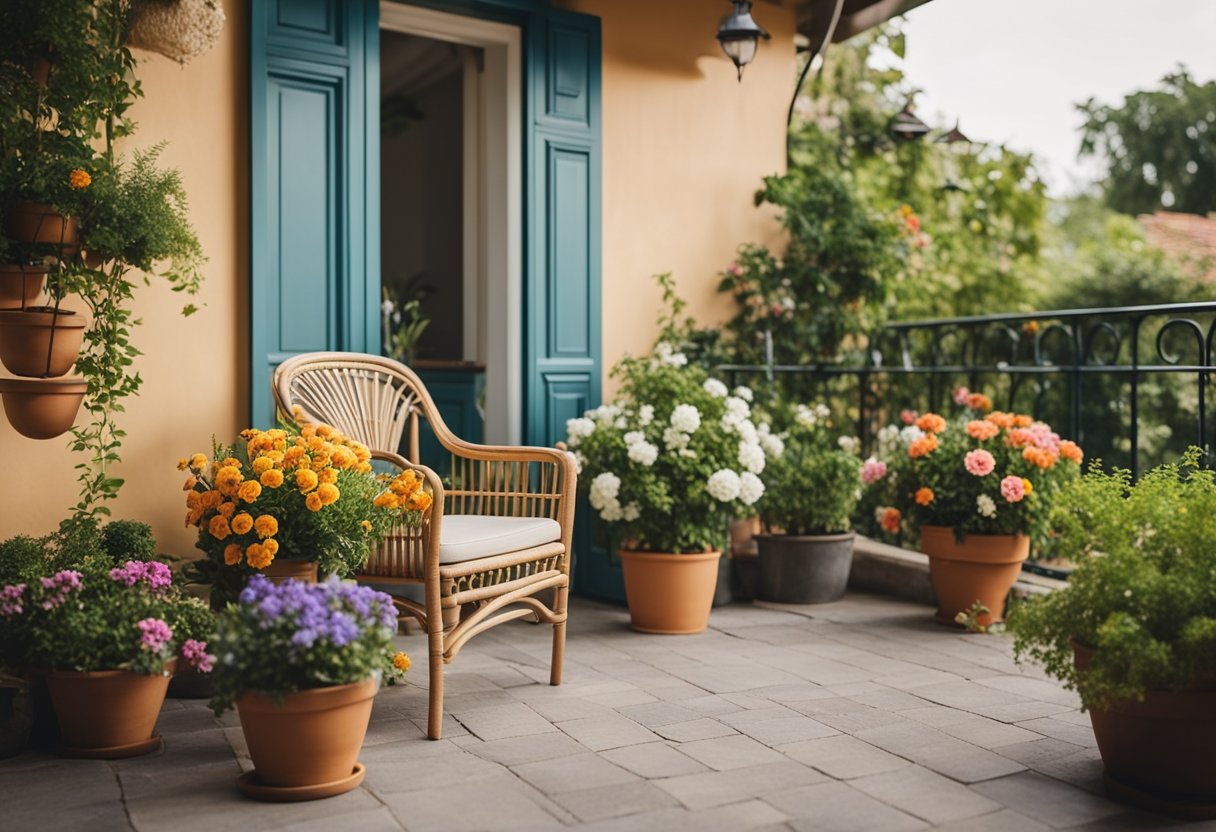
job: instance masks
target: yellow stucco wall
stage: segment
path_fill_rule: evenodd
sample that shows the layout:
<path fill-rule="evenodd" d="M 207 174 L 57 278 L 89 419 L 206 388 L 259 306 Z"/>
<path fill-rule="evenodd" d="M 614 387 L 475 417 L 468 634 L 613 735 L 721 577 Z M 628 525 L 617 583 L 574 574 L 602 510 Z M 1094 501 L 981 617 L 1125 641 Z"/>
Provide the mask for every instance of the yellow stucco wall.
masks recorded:
<path fill-rule="evenodd" d="M 720 16 L 731 9 L 727 1 L 707 0 L 562 0 L 561 7 L 602 17 L 603 59 L 603 354 L 606 372 L 623 353 L 642 354 L 653 344 L 660 293 L 650 276 L 671 270 L 691 314 L 704 324 L 723 320 L 731 315 L 728 299 L 715 293 L 720 271 L 730 263 L 738 244 L 747 241 L 773 243 L 778 230 L 770 212 L 756 209 L 752 200 L 763 176 L 785 171 L 785 119 L 795 80 L 794 3 L 757 2 L 752 15 L 771 35 L 737 84 L 734 66 L 726 59 L 714 37 Z"/>
<path fill-rule="evenodd" d="M 137 286 L 135 308 L 144 325 L 133 329 L 132 342 L 144 352 L 135 365 L 144 382 L 140 396 L 128 400 L 120 424 L 128 433 L 121 452 L 124 462 L 114 473 L 126 480 L 113 515 L 151 522 L 163 550 L 184 555 L 192 553 L 194 536 L 183 528 L 182 475 L 174 469 L 177 458 L 192 451 L 210 451 L 211 436 L 232 437 L 239 428 L 236 421 L 247 408 L 248 363 L 247 310 L 247 93 L 245 0 L 225 0 L 228 20 L 219 45 L 184 67 L 158 55 L 138 51 L 138 73 L 145 95 L 130 111 L 139 128 L 122 149 L 168 142 L 161 161 L 180 170 L 189 199 L 191 216 L 208 259 L 205 284 L 196 302 L 201 311 L 186 319 L 179 314 L 186 299 L 169 291 L 163 282 Z M 79 460 L 67 450 L 67 436 L 38 442 L 19 436 L 0 418 L 0 451 L 9 474 L 0 507 L 0 539 L 20 533 L 41 535 L 53 530 L 76 501 L 75 465 Z"/>
<path fill-rule="evenodd" d="M 755 17 L 774 34 L 739 83 L 713 37 L 719 15 L 730 9 L 728 3 L 697 0 L 563 0 L 558 5 L 603 17 L 604 57 L 603 351 L 606 371 L 624 352 L 643 353 L 653 340 L 658 294 L 650 275 L 672 270 L 693 314 L 706 323 L 729 315 L 726 300 L 715 294 L 717 276 L 741 241 L 771 241 L 777 230 L 770 215 L 753 207 L 752 196 L 763 176 L 784 169 L 784 116 L 794 82 L 793 3 L 758 2 Z M 116 474 L 127 479 L 113 514 L 151 522 L 164 551 L 191 555 L 194 537 L 182 527 L 181 475 L 173 468 L 177 458 L 234 435 L 248 410 L 248 239 L 246 0 L 226 0 L 227 25 L 218 46 L 183 68 L 160 56 L 142 53 L 138 73 L 146 95 L 130 112 L 140 126 L 130 145 L 138 148 L 167 140 L 162 162 L 180 169 L 190 199 L 191 215 L 209 260 L 197 314 L 185 320 L 178 314 L 184 299 L 157 283 L 138 287 L 136 309 L 143 322 L 132 337 L 144 354 L 135 363 L 144 381 L 142 395 L 128 401 L 121 423 L 128 432 Z M 0 508 L 0 539 L 17 533 L 43 534 L 53 529 L 76 500 L 75 459 L 63 438 L 38 442 L 20 437 L 0 418 L 0 451 L 10 476 Z"/>

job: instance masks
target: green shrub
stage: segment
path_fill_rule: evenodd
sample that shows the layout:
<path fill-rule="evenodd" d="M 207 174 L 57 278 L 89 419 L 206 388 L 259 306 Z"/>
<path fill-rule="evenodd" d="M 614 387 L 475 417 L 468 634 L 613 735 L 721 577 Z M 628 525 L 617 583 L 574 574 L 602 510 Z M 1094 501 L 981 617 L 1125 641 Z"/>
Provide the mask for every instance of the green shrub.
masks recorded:
<path fill-rule="evenodd" d="M 860 459 L 840 447 L 827 429 L 827 425 L 805 418 L 796 420 L 794 426 L 782 435 L 784 451 L 771 460 L 765 473 L 766 492 L 759 505 L 761 519 L 765 526 L 792 535 L 819 535 L 847 532 L 851 527 L 850 519 L 861 495 Z"/>

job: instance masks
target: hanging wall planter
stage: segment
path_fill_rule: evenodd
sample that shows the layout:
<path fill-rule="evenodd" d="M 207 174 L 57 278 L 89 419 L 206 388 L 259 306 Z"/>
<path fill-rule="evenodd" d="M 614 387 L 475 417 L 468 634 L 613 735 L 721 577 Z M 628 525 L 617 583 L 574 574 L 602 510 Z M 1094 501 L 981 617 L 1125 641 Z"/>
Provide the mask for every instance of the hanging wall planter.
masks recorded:
<path fill-rule="evenodd" d="M 22 243 L 54 245 L 67 254 L 74 251 L 77 239 L 77 225 L 75 217 L 66 217 L 48 203 L 24 201 L 16 203 L 6 216 L 5 229 L 11 239 Z"/>
<path fill-rule="evenodd" d="M 13 374 L 29 378 L 53 378 L 65 375 L 72 367 L 79 355 L 86 323 L 84 316 L 74 312 L 50 307 L 35 307 L 22 310 L 0 310 L 0 361 Z"/>
<path fill-rule="evenodd" d="M 28 307 L 37 299 L 43 288 L 48 269 L 45 265 L 0 264 L 0 310 L 22 309 Z"/>
<path fill-rule="evenodd" d="M 169 3 L 162 0 L 137 0 L 131 4 L 131 19 L 126 42 L 128 46 L 156 52 L 182 64 L 212 48 L 219 40 L 226 18 L 219 0 L 175 0 Z"/>
<path fill-rule="evenodd" d="M 87 381 L 73 379 L 0 379 L 0 395 L 6 417 L 18 433 L 32 439 L 50 439 L 63 434 L 72 428 L 87 390 Z"/>

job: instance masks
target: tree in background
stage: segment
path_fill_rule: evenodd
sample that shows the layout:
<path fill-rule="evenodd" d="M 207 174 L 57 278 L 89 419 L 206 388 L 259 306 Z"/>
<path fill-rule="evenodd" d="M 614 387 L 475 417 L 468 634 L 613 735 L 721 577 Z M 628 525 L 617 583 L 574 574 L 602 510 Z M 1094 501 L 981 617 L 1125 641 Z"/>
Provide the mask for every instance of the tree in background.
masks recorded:
<path fill-rule="evenodd" d="M 1092 98 L 1077 107 L 1087 117 L 1082 129 L 1081 155 L 1100 156 L 1108 168 L 1102 185 L 1107 203 L 1114 210 L 1130 214 L 1150 213 L 1162 209 L 1203 215 L 1216 209 L 1216 81 L 1198 84 L 1182 66 L 1176 72 L 1165 75 L 1157 89 L 1136 91 L 1126 96 L 1120 106 L 1100 104 Z"/>

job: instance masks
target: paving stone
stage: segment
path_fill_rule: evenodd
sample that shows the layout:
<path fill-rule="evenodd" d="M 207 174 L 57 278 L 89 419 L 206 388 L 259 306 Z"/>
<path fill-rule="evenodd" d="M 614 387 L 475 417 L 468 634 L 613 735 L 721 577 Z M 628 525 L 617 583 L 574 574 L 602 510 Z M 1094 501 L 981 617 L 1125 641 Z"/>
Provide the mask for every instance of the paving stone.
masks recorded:
<path fill-rule="evenodd" d="M 779 746 L 779 750 L 794 760 L 811 766 L 837 779 L 850 779 L 892 770 L 910 765 L 909 761 L 850 736 L 840 735 Z"/>
<path fill-rule="evenodd" d="M 655 782 L 657 786 L 673 796 L 690 809 L 697 810 L 759 797 L 797 787 L 826 781 L 827 777 L 807 767 L 788 760 L 784 761 L 722 771 L 711 771 L 663 779 Z"/>
<path fill-rule="evenodd" d="M 916 762 L 938 773 L 960 782 L 970 784 L 1005 776 L 1025 770 L 1023 765 L 993 752 L 961 741 L 946 747 L 935 747 L 925 753 L 915 753 L 910 757 Z"/>
<path fill-rule="evenodd" d="M 1001 746 L 1034 741 L 1041 738 L 1041 734 L 1024 728 L 977 716 L 972 719 L 940 726 L 939 730 L 946 734 L 986 749 L 996 749 Z"/>
<path fill-rule="evenodd" d="M 849 696 L 852 700 L 868 706 L 893 711 L 902 711 L 926 706 L 926 700 L 904 691 L 885 688 L 868 691 Z"/>
<path fill-rule="evenodd" d="M 556 759 L 512 766 L 511 770 L 545 794 L 552 795 L 559 793 L 624 783 L 639 780 L 637 776 L 594 754 L 586 753 Z"/>
<path fill-rule="evenodd" d="M 766 802 L 793 818 L 789 824 L 793 829 L 808 832 L 911 832 L 928 828 L 923 821 L 858 791 L 846 783 L 829 782 L 770 795 L 765 798 Z"/>
<path fill-rule="evenodd" d="M 1000 804 L 942 776 L 919 766 L 911 766 L 890 772 L 878 774 L 850 781 L 850 785 L 885 803 L 931 823 L 936 824 L 992 813 L 1000 809 Z"/>
<path fill-rule="evenodd" d="M 1034 770 L 1056 779 L 1073 785 L 1095 794 L 1104 794 L 1103 775 L 1103 766 L 1100 754 L 1096 747 L 1082 749 L 1074 753 L 1035 764 Z"/>
<path fill-rule="evenodd" d="M 1069 755 L 1081 750 L 1081 746 L 1051 738 L 1041 738 L 1033 741 L 1002 746 L 996 749 L 997 753 L 1033 768 L 1043 763 Z"/>
<path fill-rule="evenodd" d="M 680 746 L 681 752 L 718 771 L 733 769 L 773 762 L 781 762 L 784 758 L 780 753 L 749 737 L 738 735 L 687 742 Z"/>
<path fill-rule="evenodd" d="M 1034 820 L 1027 816 L 1008 809 L 1004 809 L 994 813 L 972 818 L 968 818 L 944 824 L 935 827 L 936 832 L 1048 832 L 1051 828 Z"/>
<path fill-rule="evenodd" d="M 524 736 L 556 731 L 556 727 L 527 706 L 521 703 L 510 704 L 473 710 L 458 714 L 458 718 L 465 728 L 482 739 L 487 741 L 519 736 Z"/>
<path fill-rule="evenodd" d="M 10 830 L 47 829 L 49 821 L 56 829 L 132 829 L 122 802 L 119 783 L 106 763 L 99 761 L 55 761 L 51 764 L 27 769 L 11 768 L 21 757 L 0 767 L 0 793 L 3 797 L 3 825 Z M 22 799 L 22 796 L 35 796 L 36 799 Z"/>
<path fill-rule="evenodd" d="M 639 704 L 622 707 L 617 709 L 620 714 L 644 726 L 651 728 L 672 723 L 688 721 L 698 719 L 701 714 L 684 706 L 660 701 L 644 704 Z"/>
<path fill-rule="evenodd" d="M 1061 720 L 1049 717 L 1027 720 L 1017 723 L 1018 727 L 1029 730 L 1037 734 L 1050 737 L 1081 746 L 1097 746 L 1091 725 L 1077 725 Z"/>
<path fill-rule="evenodd" d="M 1024 675 L 998 675 L 976 681 L 979 685 L 1013 693 L 1031 699 L 1062 705 L 1076 709 L 1081 707 L 1080 697 L 1074 692 L 1066 690 L 1052 681 L 1030 678 Z"/>
<path fill-rule="evenodd" d="M 665 791 L 646 781 L 639 781 L 555 794 L 553 799 L 581 821 L 594 821 L 643 813 L 678 805 L 677 800 Z"/>
<path fill-rule="evenodd" d="M 576 740 L 594 751 L 600 751 L 624 746 L 657 741 L 657 736 L 645 727 L 623 716 L 612 716 L 575 720 L 559 723 L 558 727 Z"/>
<path fill-rule="evenodd" d="M 744 708 L 723 696 L 717 695 L 704 695 L 690 699 L 679 701 L 679 704 L 706 716 L 718 716 L 736 712 Z"/>
<path fill-rule="evenodd" d="M 623 747 L 602 752 L 601 757 L 642 777 L 651 779 L 672 777 L 707 771 L 707 767 L 665 743 L 657 742 Z"/>
<path fill-rule="evenodd" d="M 467 750 L 487 760 L 507 766 L 511 766 L 585 753 L 588 749 L 565 734 L 559 732 L 508 738 L 480 743 L 474 746 L 468 746 Z"/>
<path fill-rule="evenodd" d="M 1026 772 L 1001 779 L 978 784 L 973 787 L 975 791 L 1021 813 L 1054 827 L 1070 827 L 1125 812 L 1127 808 L 1104 797 L 1087 794 L 1051 778 L 1032 772 Z"/>
<path fill-rule="evenodd" d="M 628 690 L 615 691 L 588 696 L 584 698 L 590 702 L 607 706 L 614 709 L 618 709 L 622 707 L 647 703 L 654 703 L 658 701 L 657 697 L 643 690 L 636 688 L 632 688 Z"/>
<path fill-rule="evenodd" d="M 664 738 L 683 743 L 733 735 L 738 733 L 735 729 L 713 719 L 703 718 L 686 722 L 676 723 L 660 726 L 654 729 L 655 733 Z"/>
<path fill-rule="evenodd" d="M 478 783 L 474 791 L 467 783 L 457 782 L 429 789 L 424 793 L 398 793 L 380 796 L 391 811 L 412 832 L 480 832 L 484 830 L 520 830 L 562 828 L 562 822 L 543 806 L 537 794 L 516 778 L 504 775 L 492 780 Z M 330 828 L 357 828 L 337 826 Z"/>
<path fill-rule="evenodd" d="M 365 784 L 379 795 L 404 791 L 435 788 L 457 780 L 468 783 L 501 775 L 504 771 L 503 767 L 457 748 L 446 741 L 443 750 L 433 752 L 428 747 L 437 744 L 425 739 L 409 743 L 386 744 L 362 749 L 358 758 L 366 767 Z"/>
<path fill-rule="evenodd" d="M 838 730 L 808 717 L 800 716 L 793 716 L 773 719 L 751 721 L 735 726 L 740 732 L 770 746 L 786 743 L 838 735 Z"/>

